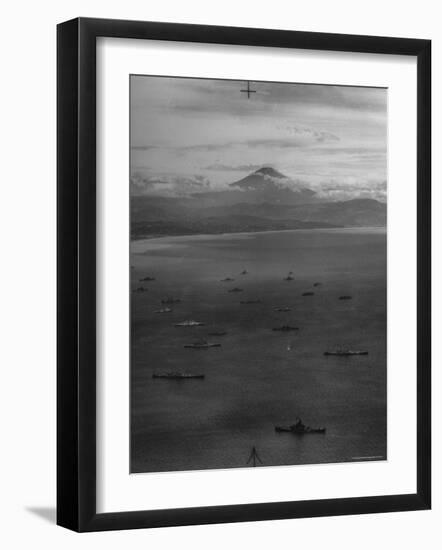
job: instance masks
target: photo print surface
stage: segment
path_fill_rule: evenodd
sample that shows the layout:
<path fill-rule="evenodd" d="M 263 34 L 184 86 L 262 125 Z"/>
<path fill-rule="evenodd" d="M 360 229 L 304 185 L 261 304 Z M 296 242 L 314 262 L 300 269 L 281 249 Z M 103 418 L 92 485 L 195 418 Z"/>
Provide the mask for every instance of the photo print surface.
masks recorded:
<path fill-rule="evenodd" d="M 130 75 L 130 277 L 131 281 L 130 456 L 131 473 L 372 461 L 387 459 L 386 325 L 387 211 L 387 89 L 301 83 L 284 83 Z"/>

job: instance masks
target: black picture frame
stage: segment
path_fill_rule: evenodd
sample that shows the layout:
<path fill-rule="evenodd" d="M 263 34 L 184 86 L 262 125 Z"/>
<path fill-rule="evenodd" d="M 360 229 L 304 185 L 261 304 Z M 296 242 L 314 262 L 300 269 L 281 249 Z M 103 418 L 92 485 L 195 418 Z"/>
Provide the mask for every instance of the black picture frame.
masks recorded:
<path fill-rule="evenodd" d="M 57 99 L 58 260 L 57 269 L 58 290 L 57 299 L 58 330 L 57 373 L 57 524 L 79 532 L 293 518 L 419 510 L 429 509 L 431 505 L 431 439 L 430 296 L 431 106 L 431 40 L 333 34 L 182 24 L 80 18 L 58 24 Z M 417 356 L 417 450 L 416 493 L 368 497 L 234 505 L 108 513 L 96 513 L 96 240 L 96 148 L 96 37 L 108 37 L 270 47 L 415 56 L 417 60 Z"/>

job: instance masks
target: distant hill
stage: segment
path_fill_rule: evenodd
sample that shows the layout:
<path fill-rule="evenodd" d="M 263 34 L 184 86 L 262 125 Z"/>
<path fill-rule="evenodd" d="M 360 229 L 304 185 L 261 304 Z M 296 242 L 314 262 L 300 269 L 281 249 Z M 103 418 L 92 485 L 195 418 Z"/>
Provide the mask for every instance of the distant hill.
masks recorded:
<path fill-rule="evenodd" d="M 292 215 L 306 221 L 318 221 L 346 226 L 386 226 L 387 208 L 386 204 L 373 199 L 350 199 L 352 200 L 343 201 L 320 203 L 299 208 L 292 208 Z"/>
<path fill-rule="evenodd" d="M 230 215 L 256 216 L 272 220 L 285 219 L 295 219 L 303 221 L 327 223 L 342 226 L 384 226 L 386 222 L 386 204 L 372 199 L 353 199 L 348 201 L 328 202 L 317 202 L 303 205 L 262 203 L 258 204 L 238 203 L 229 207 L 228 211 Z M 205 208 L 204 216 L 221 216 L 226 214 L 227 210 L 224 206 Z"/>
<path fill-rule="evenodd" d="M 265 167 L 229 185 L 229 190 L 199 193 L 183 197 L 135 196 L 131 197 L 131 228 L 132 238 L 142 238 L 148 236 L 192 234 L 205 233 L 209 234 L 323 227 L 386 226 L 386 204 L 372 199 L 356 199 L 332 202 L 321 200 L 315 192 L 294 182 L 273 168 Z"/>

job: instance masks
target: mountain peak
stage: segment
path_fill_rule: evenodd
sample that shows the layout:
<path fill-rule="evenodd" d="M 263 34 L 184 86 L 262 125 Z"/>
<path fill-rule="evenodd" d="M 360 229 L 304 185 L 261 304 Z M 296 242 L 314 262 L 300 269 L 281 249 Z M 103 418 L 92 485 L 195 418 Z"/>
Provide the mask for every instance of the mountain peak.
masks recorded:
<path fill-rule="evenodd" d="M 310 202 L 314 196 L 315 192 L 292 180 L 274 168 L 269 166 L 264 166 L 238 181 L 231 183 L 229 187 L 249 194 L 249 198 L 253 199 L 253 202 L 259 201 L 262 202 L 280 202 L 282 201 L 297 202 L 301 201 L 306 202 Z"/>
<path fill-rule="evenodd" d="M 255 191 L 270 190 L 274 191 L 285 187 L 289 180 L 287 177 L 272 167 L 264 166 L 238 181 L 234 182 L 229 186 L 244 190 Z"/>
<path fill-rule="evenodd" d="M 283 174 L 276 170 L 272 167 L 265 166 L 255 171 L 254 174 L 259 175 L 277 178 L 287 178 Z"/>

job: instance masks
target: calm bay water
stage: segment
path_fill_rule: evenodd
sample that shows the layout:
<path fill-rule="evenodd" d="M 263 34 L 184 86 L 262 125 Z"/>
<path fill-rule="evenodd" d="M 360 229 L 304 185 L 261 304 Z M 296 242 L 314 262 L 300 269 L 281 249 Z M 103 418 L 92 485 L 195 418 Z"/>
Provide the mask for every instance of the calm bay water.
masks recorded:
<path fill-rule="evenodd" d="M 363 457 L 386 457 L 386 234 L 384 228 L 383 229 L 310 230 L 228 235 L 170 237 L 132 242 L 132 287 L 145 286 L 149 292 L 132 294 L 131 402 L 131 472 L 145 472 L 244 467 L 254 445 L 265 466 L 351 461 Z M 298 436 L 273 431 L 276 424 L 292 424 L 298 415 L 309 426 L 326 426 L 327 434 Z M 152 379 L 152 373 L 171 371 L 205 374 L 205 380 L 174 380 Z M 326 357 L 322 353 L 337 346 L 368 350 L 368 357 Z M 206 350 L 184 349 L 184 345 L 199 340 L 222 343 L 222 347 Z M 165 297 L 180 298 L 182 303 L 167 306 L 174 310 L 169 313 L 156 313 Z M 188 319 L 204 322 L 205 327 L 177 328 L 173 325 Z M 270 330 L 285 323 L 300 328 L 297 332 L 283 333 Z M 146 275 L 156 277 L 154 282 L 138 283 Z M 208 336 L 209 332 L 227 331 L 226 336 Z M 276 312 L 275 307 L 290 307 L 291 312 Z M 256 304 L 240 304 L 241 300 L 262 300 Z M 240 287 L 244 292 L 228 293 L 232 287 Z M 282 280 L 293 270 L 294 281 Z M 340 295 L 351 295 L 353 300 L 338 300 Z M 219 282 L 226 277 L 234 277 L 233 283 Z M 314 296 L 301 296 L 310 290 Z"/>

